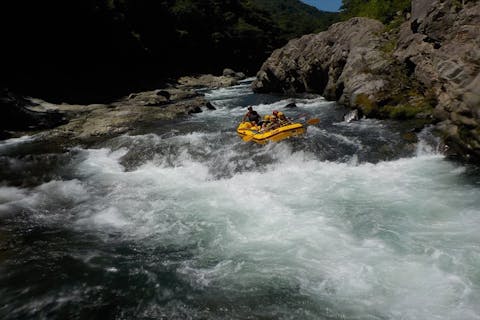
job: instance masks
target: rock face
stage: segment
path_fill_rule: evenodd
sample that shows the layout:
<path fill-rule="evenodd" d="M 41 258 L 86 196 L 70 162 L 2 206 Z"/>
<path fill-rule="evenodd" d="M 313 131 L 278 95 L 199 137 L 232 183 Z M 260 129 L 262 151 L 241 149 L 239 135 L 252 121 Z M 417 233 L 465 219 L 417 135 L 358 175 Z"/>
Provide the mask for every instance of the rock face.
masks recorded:
<path fill-rule="evenodd" d="M 246 76 L 241 72 L 236 72 L 231 69 L 227 68 L 223 72 L 223 76 L 216 76 L 209 74 L 197 76 L 185 76 L 178 79 L 178 82 L 180 86 L 191 88 L 214 88 L 232 86 L 238 84 L 238 80 L 243 80 Z"/>
<path fill-rule="evenodd" d="M 480 159 L 480 3 L 476 1 L 469 1 L 441 0 L 418 0 L 412 2 L 412 18 L 401 26 L 397 50 L 393 53 L 398 61 L 410 64 L 415 78 L 425 85 L 433 89 L 438 102 L 434 111 L 435 118 L 440 122 L 437 127 L 447 143 L 457 153 L 476 160 Z"/>
<path fill-rule="evenodd" d="M 327 31 L 292 40 L 284 47 L 273 52 L 261 68 L 252 89 L 257 92 L 281 92 L 285 93 L 316 92 L 332 100 L 336 100 L 355 109 L 368 116 L 402 118 L 423 118 L 425 123 L 434 122 L 445 141 L 455 153 L 475 161 L 480 160 L 480 7 L 479 1 L 433 0 L 412 0 L 412 13 L 408 15 L 409 19 L 396 29 L 389 31 L 379 21 L 363 18 L 356 18 L 333 25 Z"/>
<path fill-rule="evenodd" d="M 381 34 L 384 27 L 380 21 L 364 18 L 354 18 L 346 22 L 334 24 L 327 32 L 308 35 L 292 40 L 284 47 L 275 51 L 263 65 L 252 86 L 255 92 L 283 92 L 287 93 L 308 92 L 319 92 L 328 99 L 337 100 L 353 106 L 357 95 L 362 94 L 370 95 L 388 88 L 386 77 L 381 76 L 384 70 L 388 68 L 390 64 L 383 56 L 381 51 L 382 39 Z"/>
<path fill-rule="evenodd" d="M 418 99 L 420 94 L 416 92 L 412 95 L 401 94 L 406 91 L 410 84 L 404 71 L 404 67 L 395 60 L 391 54 L 392 50 L 392 34 L 384 32 L 385 27 L 381 22 L 371 19 L 357 17 L 341 23 L 334 24 L 328 31 L 317 34 L 307 35 L 299 39 L 292 40 L 284 47 L 275 51 L 265 63 L 257 74 L 257 78 L 252 85 L 255 92 L 279 92 L 288 93 L 311 92 L 319 93 L 329 100 L 336 100 L 359 111 L 366 116 L 388 117 L 392 114 L 399 118 L 405 117 L 407 108 L 417 108 L 424 103 L 423 99 Z M 395 108 L 398 104 L 402 107 Z"/>

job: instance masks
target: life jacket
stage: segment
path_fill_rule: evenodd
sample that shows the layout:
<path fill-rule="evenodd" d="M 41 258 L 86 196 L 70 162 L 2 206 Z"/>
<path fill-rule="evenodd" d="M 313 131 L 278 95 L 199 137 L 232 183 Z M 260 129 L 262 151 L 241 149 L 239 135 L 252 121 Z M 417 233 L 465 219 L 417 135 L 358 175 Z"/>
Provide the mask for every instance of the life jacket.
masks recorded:
<path fill-rule="evenodd" d="M 284 125 L 289 123 L 288 119 L 286 117 L 283 112 L 278 111 L 274 113 L 274 117 L 276 114 L 276 117 L 281 125 Z"/>

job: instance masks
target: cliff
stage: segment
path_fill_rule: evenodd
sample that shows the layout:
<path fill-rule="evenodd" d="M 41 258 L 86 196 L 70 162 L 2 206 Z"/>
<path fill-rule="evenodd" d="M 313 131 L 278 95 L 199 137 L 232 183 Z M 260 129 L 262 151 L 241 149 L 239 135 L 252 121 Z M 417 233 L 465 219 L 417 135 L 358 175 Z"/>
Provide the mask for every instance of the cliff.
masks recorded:
<path fill-rule="evenodd" d="M 373 19 L 355 18 L 334 25 L 324 32 L 304 36 L 290 41 L 286 46 L 273 52 L 262 66 L 253 85 L 255 92 L 282 92 L 286 93 L 315 92 L 324 95 L 327 99 L 336 100 L 370 117 L 408 119 L 418 119 L 422 124 L 433 123 L 452 153 L 473 161 L 480 161 L 480 37 L 480 4 L 476 1 L 437 0 L 433 1 L 412 0 L 412 13 L 407 13 L 403 23 L 399 27 L 393 28 Z"/>

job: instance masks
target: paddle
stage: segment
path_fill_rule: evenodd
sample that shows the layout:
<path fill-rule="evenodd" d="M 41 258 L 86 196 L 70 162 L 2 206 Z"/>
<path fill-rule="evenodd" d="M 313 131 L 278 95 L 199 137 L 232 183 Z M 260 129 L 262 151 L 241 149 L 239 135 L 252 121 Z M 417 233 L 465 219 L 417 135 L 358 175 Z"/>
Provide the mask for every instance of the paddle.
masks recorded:
<path fill-rule="evenodd" d="M 312 125 L 318 124 L 320 121 L 320 119 L 318 118 L 310 118 L 312 119 L 308 119 L 306 122 L 307 124 Z"/>
<path fill-rule="evenodd" d="M 320 120 L 319 118 L 313 118 L 305 120 L 306 124 L 313 125 L 317 124 L 321 121 Z M 300 121 L 300 119 L 305 118 L 306 118 L 307 114 L 302 114 L 297 118 L 290 121 L 295 122 Z"/>

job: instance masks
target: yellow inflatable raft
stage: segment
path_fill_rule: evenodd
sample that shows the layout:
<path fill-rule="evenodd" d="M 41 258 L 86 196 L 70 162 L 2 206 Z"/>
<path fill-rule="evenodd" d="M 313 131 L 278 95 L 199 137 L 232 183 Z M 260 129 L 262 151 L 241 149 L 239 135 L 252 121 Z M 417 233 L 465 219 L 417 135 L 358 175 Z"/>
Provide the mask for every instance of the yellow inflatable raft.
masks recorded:
<path fill-rule="evenodd" d="M 258 126 L 254 126 L 249 122 L 241 122 L 237 128 L 237 133 L 241 136 L 244 141 L 253 141 L 257 143 L 263 144 L 269 141 L 277 142 L 293 136 L 297 136 L 305 133 L 305 127 L 300 123 L 295 123 L 284 125 L 275 129 L 263 132 L 260 132 L 260 128 Z"/>

